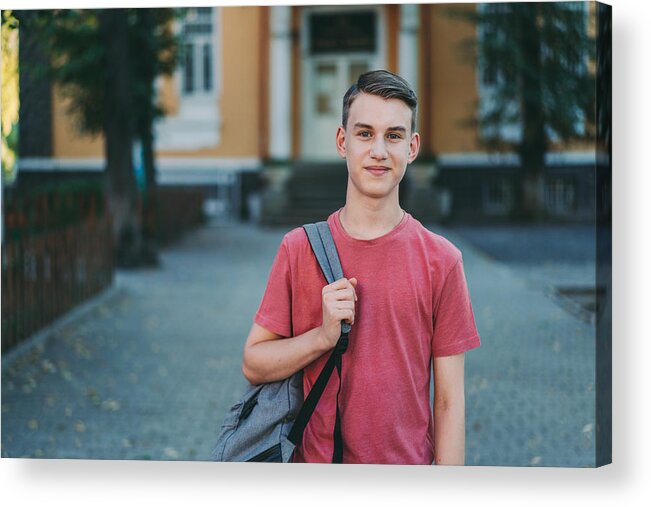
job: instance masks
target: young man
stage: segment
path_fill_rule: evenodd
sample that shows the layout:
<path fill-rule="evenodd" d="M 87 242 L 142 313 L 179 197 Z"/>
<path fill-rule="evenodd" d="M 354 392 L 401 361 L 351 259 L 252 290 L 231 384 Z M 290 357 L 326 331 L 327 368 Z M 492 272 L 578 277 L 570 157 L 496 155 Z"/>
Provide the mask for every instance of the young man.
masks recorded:
<path fill-rule="evenodd" d="M 419 152 L 420 138 L 415 130 L 417 98 L 404 79 L 386 71 L 372 71 L 360 76 L 344 97 L 342 124 L 336 132 L 336 150 L 347 161 L 348 181 L 345 207 L 331 214 L 328 220 L 346 277 L 327 286 L 302 227 L 285 235 L 274 262 L 267 287 L 244 349 L 243 373 L 252 384 L 281 380 L 303 369 L 304 391 L 307 395 L 338 339 L 342 319 L 352 324 L 348 348 L 342 359 L 342 378 L 339 402 L 344 449 L 343 463 L 430 464 L 463 464 L 465 436 L 464 391 L 464 352 L 480 344 L 463 270 L 461 252 L 442 237 L 430 232 L 400 207 L 398 197 L 399 183 Z M 332 458 L 335 405 L 339 382 L 335 371 L 294 454 L 296 462 L 330 462 Z M 430 408 L 430 381 L 432 362 L 435 387 L 433 414 Z"/>

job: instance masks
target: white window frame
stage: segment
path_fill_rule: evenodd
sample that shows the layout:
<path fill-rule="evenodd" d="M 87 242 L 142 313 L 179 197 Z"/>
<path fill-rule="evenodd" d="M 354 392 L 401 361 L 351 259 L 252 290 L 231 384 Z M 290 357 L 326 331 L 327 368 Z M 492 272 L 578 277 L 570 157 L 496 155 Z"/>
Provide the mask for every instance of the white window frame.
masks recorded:
<path fill-rule="evenodd" d="M 164 116 L 156 125 L 156 148 L 163 150 L 194 150 L 218 146 L 221 139 L 221 122 L 220 101 L 223 88 L 222 55 L 222 13 L 220 7 L 212 7 L 212 20 L 213 28 L 211 36 L 196 36 L 194 40 L 210 40 L 212 51 L 212 86 L 210 91 L 203 90 L 203 44 L 195 46 L 195 56 L 199 57 L 194 72 L 196 82 L 195 91 L 191 93 L 184 92 L 184 69 L 181 63 L 174 72 L 173 80 L 178 106 L 177 114 Z M 177 35 L 182 33 L 182 22 L 175 21 L 174 30 Z M 158 90 L 163 85 L 160 78 L 156 80 Z"/>

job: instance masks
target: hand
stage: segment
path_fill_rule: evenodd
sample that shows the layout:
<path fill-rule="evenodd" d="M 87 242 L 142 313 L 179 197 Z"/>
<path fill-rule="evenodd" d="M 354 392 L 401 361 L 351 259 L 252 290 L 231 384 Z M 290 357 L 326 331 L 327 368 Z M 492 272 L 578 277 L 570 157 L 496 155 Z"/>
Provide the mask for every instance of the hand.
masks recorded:
<path fill-rule="evenodd" d="M 323 287 L 322 293 L 322 302 L 323 320 L 321 328 L 321 335 L 328 349 L 332 348 L 336 345 L 341 333 L 341 322 L 344 321 L 352 325 L 355 319 L 355 304 L 357 297 L 355 289 L 357 285 L 357 278 L 351 278 L 349 279 L 343 278 Z"/>

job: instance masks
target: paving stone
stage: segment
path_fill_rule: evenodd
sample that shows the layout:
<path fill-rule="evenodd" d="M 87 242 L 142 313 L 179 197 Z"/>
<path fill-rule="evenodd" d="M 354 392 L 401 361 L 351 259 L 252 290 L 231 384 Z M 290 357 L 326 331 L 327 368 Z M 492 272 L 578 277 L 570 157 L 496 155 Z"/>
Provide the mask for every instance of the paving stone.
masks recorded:
<path fill-rule="evenodd" d="M 241 371 L 242 348 L 263 291 L 276 250 L 286 229 L 259 229 L 247 224 L 203 228 L 188 234 L 181 242 L 161 252 L 162 269 L 117 272 L 115 295 L 6 365 L 2 369 L 2 457 L 168 460 L 208 460 L 225 411 L 239 398 L 246 384 Z M 547 232 L 544 239 L 526 231 L 536 247 L 544 244 L 550 254 L 527 258 L 516 230 L 455 230 L 430 227 L 453 241 L 461 250 L 483 346 L 466 354 L 467 463 L 473 465 L 551 466 L 592 466 L 594 462 L 594 328 L 559 305 L 546 289 L 561 280 L 588 284 L 595 272 L 586 255 L 589 235 Z M 548 238 L 569 243 L 572 254 L 562 258 Z M 519 244 L 516 254 L 503 246 L 514 241 Z M 489 244 L 493 250 L 489 255 L 481 244 Z"/>

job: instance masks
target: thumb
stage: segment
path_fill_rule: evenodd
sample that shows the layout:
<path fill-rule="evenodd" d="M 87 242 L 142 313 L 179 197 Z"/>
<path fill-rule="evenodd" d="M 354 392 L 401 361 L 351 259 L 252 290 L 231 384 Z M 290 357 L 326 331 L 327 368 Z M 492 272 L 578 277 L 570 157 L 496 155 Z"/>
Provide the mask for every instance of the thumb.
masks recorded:
<path fill-rule="evenodd" d="M 356 278 L 350 278 L 349 281 L 352 285 L 354 289 L 356 289 L 358 282 Z M 359 300 L 358 299 L 356 292 L 355 290 L 354 298 L 355 296 L 355 301 Z"/>

